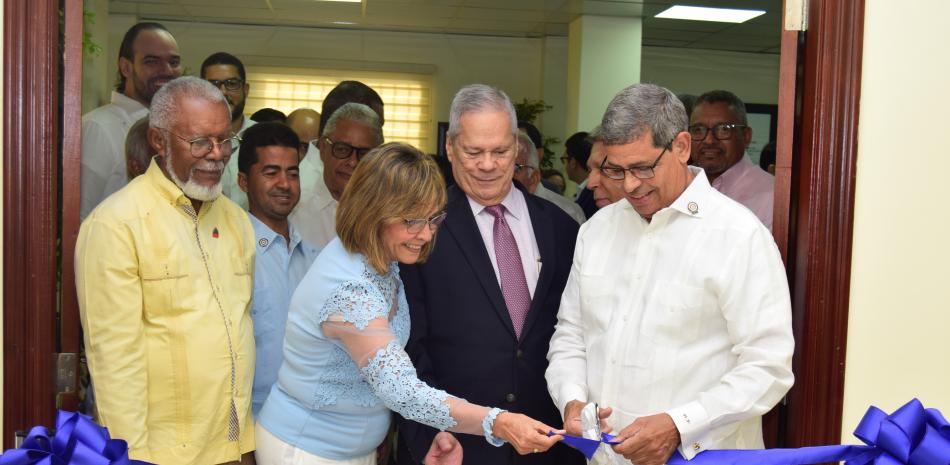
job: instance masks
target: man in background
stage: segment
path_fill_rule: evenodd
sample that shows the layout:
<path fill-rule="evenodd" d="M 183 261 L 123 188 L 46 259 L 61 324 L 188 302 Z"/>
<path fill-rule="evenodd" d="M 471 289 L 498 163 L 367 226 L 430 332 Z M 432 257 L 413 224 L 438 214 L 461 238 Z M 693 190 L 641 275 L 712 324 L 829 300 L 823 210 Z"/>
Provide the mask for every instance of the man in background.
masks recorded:
<path fill-rule="evenodd" d="M 126 159 L 123 150 L 127 132 L 133 123 L 148 114 L 148 107 L 155 93 L 166 83 L 182 75 L 181 59 L 177 43 L 171 34 L 161 23 L 143 22 L 133 26 L 125 33 L 119 49 L 118 64 L 118 80 L 109 104 L 97 108 L 83 116 L 81 142 L 81 185 L 80 218 L 84 219 L 101 201 L 127 184 L 128 180 Z"/>
<path fill-rule="evenodd" d="M 317 146 L 319 135 L 320 120 L 321 114 L 309 108 L 301 108 L 293 111 L 287 116 L 286 123 L 297 135 L 299 142 L 298 149 L 301 192 L 300 199 L 301 203 L 305 202 L 310 199 L 318 185 L 322 180 L 323 166 Z"/>
<path fill-rule="evenodd" d="M 318 250 L 301 238 L 294 225 L 287 219 L 300 197 L 300 180 L 298 176 L 298 138 L 292 129 L 282 123 L 270 122 L 255 125 L 245 131 L 239 153 L 238 185 L 247 195 L 249 206 L 249 217 L 255 233 L 256 249 L 252 317 L 254 324 L 256 355 L 252 400 L 252 411 L 256 417 L 276 380 L 282 360 L 284 334 L 290 299 L 300 281 L 318 254 Z"/>
<path fill-rule="evenodd" d="M 150 145 L 148 139 L 148 126 L 149 118 L 146 116 L 135 122 L 130 128 L 126 137 L 125 146 L 125 151 L 127 166 L 127 174 L 129 180 L 133 179 L 138 176 L 145 173 L 150 163 L 154 151 Z"/>
<path fill-rule="evenodd" d="M 360 158 L 383 142 L 382 130 L 379 117 L 370 107 L 357 103 L 346 103 L 337 109 L 328 120 L 324 128 L 322 137 L 317 142 L 319 156 L 323 166 L 323 173 L 321 178 L 316 184 L 313 195 L 298 206 L 291 216 L 303 239 L 320 248 L 324 247 L 336 236 L 335 223 L 336 208 L 342 193 Z"/>
<path fill-rule="evenodd" d="M 586 219 L 579 205 L 548 189 L 541 184 L 541 172 L 536 151 L 529 137 L 523 132 L 518 133 L 518 148 L 513 178 L 523 185 L 528 192 L 552 203 L 573 218 L 578 224 L 582 224 Z"/>
<path fill-rule="evenodd" d="M 206 80 L 219 89 L 224 95 L 231 109 L 231 130 L 234 135 L 241 136 L 246 129 L 256 122 L 244 116 L 244 110 L 249 89 L 249 85 L 246 80 L 246 72 L 243 63 L 235 56 L 226 52 L 217 52 L 206 58 L 201 66 L 201 78 Z M 244 209 L 248 208 L 247 196 L 237 185 L 237 157 L 232 157 L 226 168 L 223 181 L 223 193 Z"/>
<path fill-rule="evenodd" d="M 689 131 L 692 139 L 691 158 L 694 165 L 703 168 L 713 187 L 727 196 L 749 208 L 771 231 L 773 215 L 774 193 L 774 177 L 754 164 L 744 153 L 752 138 L 752 129 L 748 126 L 745 105 L 734 93 L 722 90 L 706 92 L 697 99 L 690 119 Z"/>
<path fill-rule="evenodd" d="M 592 192 L 587 188 L 589 171 L 587 163 L 590 156 L 592 143 L 589 139 L 589 133 L 581 131 L 571 135 L 565 142 L 565 154 L 561 159 L 566 174 L 577 186 L 575 201 L 581 208 L 587 218 L 593 215 L 597 209 L 592 197 Z"/>

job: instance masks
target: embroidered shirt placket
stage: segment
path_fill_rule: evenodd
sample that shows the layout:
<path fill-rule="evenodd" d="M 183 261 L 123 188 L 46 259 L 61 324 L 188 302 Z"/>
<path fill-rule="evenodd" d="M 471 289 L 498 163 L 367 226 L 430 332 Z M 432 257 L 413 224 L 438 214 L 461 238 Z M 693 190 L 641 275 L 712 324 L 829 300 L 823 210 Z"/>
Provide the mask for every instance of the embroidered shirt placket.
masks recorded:
<path fill-rule="evenodd" d="M 236 356 L 233 347 L 231 331 L 232 327 L 218 295 L 217 289 L 212 274 L 207 254 L 202 244 L 199 231 L 197 214 L 191 205 L 181 205 L 181 207 L 191 218 L 193 222 L 195 234 L 195 238 L 207 273 L 213 296 L 218 307 L 225 326 L 228 348 L 230 359 L 230 407 L 228 431 L 228 440 L 234 442 L 238 442 L 238 450 L 241 450 L 240 441 L 239 421 L 236 409 L 235 395 L 236 391 Z"/>

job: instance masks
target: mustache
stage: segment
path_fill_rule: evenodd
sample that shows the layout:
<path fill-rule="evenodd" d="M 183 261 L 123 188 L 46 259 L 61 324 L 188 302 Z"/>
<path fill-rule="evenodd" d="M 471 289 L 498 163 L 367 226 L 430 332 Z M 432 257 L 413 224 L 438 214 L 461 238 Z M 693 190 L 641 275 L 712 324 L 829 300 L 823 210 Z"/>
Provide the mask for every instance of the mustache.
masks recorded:
<path fill-rule="evenodd" d="M 291 196 L 291 192 L 289 189 L 285 189 L 275 188 L 268 193 L 272 195 Z"/>
<path fill-rule="evenodd" d="M 191 171 L 201 170 L 202 171 L 223 171 L 225 167 L 224 161 L 218 160 L 214 161 L 210 160 L 200 160 L 191 166 Z"/>

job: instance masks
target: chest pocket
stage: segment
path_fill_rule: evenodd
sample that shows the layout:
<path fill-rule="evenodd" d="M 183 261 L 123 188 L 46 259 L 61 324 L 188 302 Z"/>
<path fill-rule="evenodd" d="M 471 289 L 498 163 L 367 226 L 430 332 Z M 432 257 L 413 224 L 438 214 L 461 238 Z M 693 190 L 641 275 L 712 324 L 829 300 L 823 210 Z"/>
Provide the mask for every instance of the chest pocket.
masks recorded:
<path fill-rule="evenodd" d="M 672 282 L 658 282 L 655 291 L 654 303 L 645 322 L 648 330 L 653 331 L 658 343 L 674 341 L 678 344 L 698 338 L 704 322 L 707 318 L 709 312 L 716 311 L 715 300 L 712 294 L 705 289 Z"/>
<path fill-rule="evenodd" d="M 158 260 L 140 263 L 141 282 L 143 291 L 143 305 L 147 315 L 156 317 L 176 315 L 180 314 L 182 310 L 180 303 L 176 296 L 180 295 L 182 283 L 188 282 L 189 274 L 172 260 Z"/>
<path fill-rule="evenodd" d="M 585 325 L 598 333 L 606 333 L 613 313 L 616 309 L 618 303 L 617 292 L 609 285 L 614 281 L 603 275 L 591 275 L 579 274 L 579 289 L 582 307 L 582 317 Z"/>

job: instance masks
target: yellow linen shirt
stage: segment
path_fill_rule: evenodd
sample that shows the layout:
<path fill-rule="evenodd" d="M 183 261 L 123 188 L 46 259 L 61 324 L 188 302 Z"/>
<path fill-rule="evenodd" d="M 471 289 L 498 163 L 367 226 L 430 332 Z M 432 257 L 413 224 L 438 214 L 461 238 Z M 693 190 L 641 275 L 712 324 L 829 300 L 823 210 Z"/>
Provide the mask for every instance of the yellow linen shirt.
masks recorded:
<path fill-rule="evenodd" d="M 255 448 L 251 398 L 255 351 L 250 313 L 254 263 L 254 232 L 246 213 L 224 196 L 203 204 L 195 217 L 190 200 L 165 176 L 154 159 L 146 172 L 101 203 L 82 224 L 76 248 L 76 282 L 89 369 L 93 380 L 99 419 L 113 437 L 128 440 L 131 458 L 159 464 L 217 464 L 235 460 Z M 232 397 L 238 418 L 238 441 L 228 440 Z M 234 389 L 232 393 L 231 353 L 234 357 Z"/>

